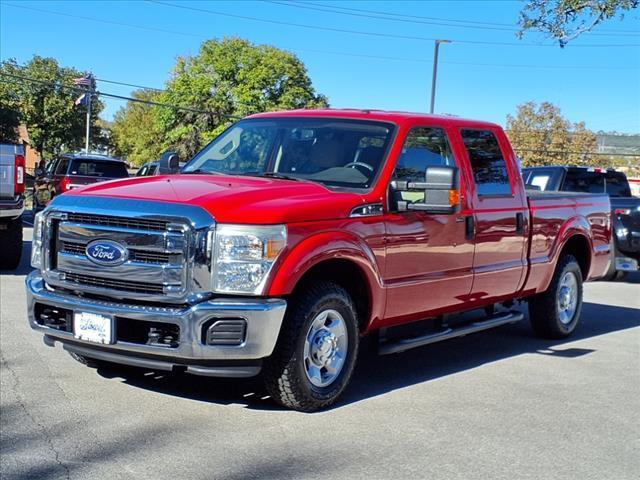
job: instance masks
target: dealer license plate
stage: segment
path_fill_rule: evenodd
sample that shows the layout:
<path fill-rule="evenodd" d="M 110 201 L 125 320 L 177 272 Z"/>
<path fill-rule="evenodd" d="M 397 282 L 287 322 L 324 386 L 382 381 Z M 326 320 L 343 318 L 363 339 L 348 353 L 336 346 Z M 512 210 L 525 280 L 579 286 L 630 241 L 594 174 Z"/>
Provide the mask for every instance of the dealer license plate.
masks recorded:
<path fill-rule="evenodd" d="M 97 343 L 106 344 L 113 343 L 113 318 L 102 315 L 86 312 L 74 312 L 74 336 L 78 339 Z"/>
<path fill-rule="evenodd" d="M 615 264 L 616 270 L 621 271 L 634 271 L 638 270 L 638 262 L 634 259 L 630 258 L 618 257 L 615 260 Z"/>

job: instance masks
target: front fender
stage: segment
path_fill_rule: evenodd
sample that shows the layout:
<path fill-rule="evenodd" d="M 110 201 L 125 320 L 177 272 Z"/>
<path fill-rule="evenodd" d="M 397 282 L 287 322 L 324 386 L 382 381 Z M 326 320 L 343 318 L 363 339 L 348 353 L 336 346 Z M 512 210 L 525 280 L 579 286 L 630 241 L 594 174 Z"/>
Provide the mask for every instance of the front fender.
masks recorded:
<path fill-rule="evenodd" d="M 384 311 L 384 296 L 381 276 L 374 253 L 364 240 L 357 236 L 343 231 L 331 231 L 317 234 L 304 239 L 294 246 L 291 250 L 287 251 L 276 267 L 267 290 L 267 296 L 285 296 L 291 294 L 303 276 L 314 267 L 327 260 L 344 260 L 353 263 L 360 271 L 365 279 L 370 301 L 370 309 L 371 315 L 366 325 L 373 319 L 381 317 Z"/>

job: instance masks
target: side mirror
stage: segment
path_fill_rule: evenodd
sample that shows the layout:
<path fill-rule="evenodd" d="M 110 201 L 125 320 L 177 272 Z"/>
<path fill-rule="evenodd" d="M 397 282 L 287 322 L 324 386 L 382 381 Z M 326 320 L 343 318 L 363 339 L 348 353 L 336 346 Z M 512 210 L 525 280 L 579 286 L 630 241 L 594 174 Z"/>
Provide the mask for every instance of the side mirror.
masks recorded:
<path fill-rule="evenodd" d="M 158 168 L 159 174 L 170 174 L 178 172 L 179 168 L 179 157 L 177 153 L 173 151 L 167 151 L 160 156 Z"/>
<path fill-rule="evenodd" d="M 425 182 L 392 181 L 391 186 L 396 192 L 424 192 L 424 202 L 411 203 L 404 200 L 398 200 L 397 205 L 398 211 L 406 211 L 411 210 L 445 214 L 455 213 L 459 206 L 460 202 L 459 179 L 459 172 L 457 167 L 445 166 L 428 166 L 425 171 Z"/>

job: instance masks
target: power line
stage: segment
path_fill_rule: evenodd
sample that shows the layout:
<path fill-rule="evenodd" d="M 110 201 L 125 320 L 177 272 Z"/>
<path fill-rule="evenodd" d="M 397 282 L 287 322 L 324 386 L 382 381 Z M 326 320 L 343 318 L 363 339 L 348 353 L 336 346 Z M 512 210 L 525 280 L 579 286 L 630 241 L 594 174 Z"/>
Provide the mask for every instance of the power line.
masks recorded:
<path fill-rule="evenodd" d="M 330 5 L 318 3 L 311 1 L 299 1 L 298 4 L 312 5 L 320 7 L 348 11 L 387 16 L 424 20 L 428 20 L 469 24 L 486 25 L 490 26 L 509 27 L 516 31 L 519 29 L 514 29 L 511 24 L 481 21 L 453 19 L 423 16 L 411 14 L 403 14 L 395 12 L 383 11 L 344 7 L 337 5 Z M 611 30 L 601 29 L 600 32 L 615 33 L 629 33 L 639 35 L 638 31 L 632 30 Z M 286 4 L 292 4 L 295 2 L 289 2 Z"/>
<path fill-rule="evenodd" d="M 609 156 L 632 157 L 636 157 L 640 158 L 640 154 L 613 153 L 599 152 L 579 152 L 560 150 L 533 149 L 514 148 L 512 149 L 516 152 L 528 152 L 535 153 L 556 154 L 571 155 L 594 156 Z"/>
<path fill-rule="evenodd" d="M 3 3 L 3 5 L 55 15 L 106 24 L 157 32 L 166 33 L 201 38 L 207 38 L 207 36 L 179 31 L 154 28 L 140 25 L 121 22 L 116 22 L 92 17 L 82 16 L 20 5 L 15 5 L 7 3 Z M 495 67 L 508 68 L 512 67 L 517 68 L 535 68 L 564 69 L 605 69 L 628 70 L 637 70 L 633 67 L 613 66 L 598 66 L 532 65 L 496 64 L 465 62 L 446 61 L 441 63 L 462 65 Z M 431 63 L 431 59 L 398 57 L 374 55 L 355 53 L 327 51 L 314 49 L 286 48 L 287 50 L 299 52 L 307 52 L 350 57 L 418 63 Z M 143 87 L 135 85 L 126 85 L 138 88 L 146 88 L 154 90 L 161 90 L 153 87 Z M 123 84 L 125 82 L 119 82 L 111 81 L 106 83 Z"/>
<path fill-rule="evenodd" d="M 156 0 L 146 0 L 151 3 L 173 8 L 226 17 L 271 24 L 289 26 L 316 30 L 376 37 L 423 41 L 435 41 L 435 38 L 407 35 L 390 34 L 377 32 L 358 30 L 354 30 L 305 24 L 268 19 L 229 13 L 179 4 L 175 4 Z M 549 45 L 525 43 L 504 42 L 469 40 L 459 40 L 451 39 L 455 43 L 472 45 L 511 46 L 548 47 L 558 48 L 555 45 L 547 44 Z M 638 47 L 640 44 L 598 44 L 588 45 L 584 44 L 582 45 L 572 45 L 572 47 L 593 48 L 604 47 L 608 48 L 617 47 Z"/>
<path fill-rule="evenodd" d="M 126 86 L 142 89 L 155 91 L 160 92 L 165 92 L 166 90 L 153 87 L 144 86 L 135 84 L 117 81 L 98 78 L 96 78 L 96 81 L 117 85 Z"/>
<path fill-rule="evenodd" d="M 491 24 L 489 23 L 472 25 L 466 24 L 456 24 L 450 22 L 464 22 L 459 20 L 428 18 L 419 19 L 399 18 L 398 16 L 390 17 L 385 13 L 370 11 L 359 9 L 348 9 L 341 7 L 336 7 L 342 10 L 358 10 L 365 13 L 355 13 L 348 11 L 342 11 L 334 9 L 331 5 L 321 5 L 311 2 L 307 3 L 278 1 L 270 0 L 262 0 L 266 3 L 288 7 L 331 13 L 354 17 L 365 18 L 415 24 L 443 26 L 459 28 L 500 31 L 518 32 L 519 29 L 506 24 Z M 635 33 L 590 33 L 590 35 L 599 36 L 630 36 L 635 37 L 640 36 L 637 32 Z"/>
<path fill-rule="evenodd" d="M 179 110 L 189 111 L 193 113 L 212 114 L 221 117 L 236 120 L 242 119 L 241 117 L 204 110 L 164 103 L 140 99 L 133 97 L 118 95 L 96 90 L 89 93 L 100 96 L 130 101 L 140 103 Z M 31 77 L 0 72 L 0 76 L 9 77 L 14 80 L 6 80 L 0 79 L 4 83 L 16 82 L 16 80 L 23 80 L 35 83 L 81 93 L 87 93 L 87 90 L 82 88 L 67 86 L 54 81 L 40 80 Z"/>

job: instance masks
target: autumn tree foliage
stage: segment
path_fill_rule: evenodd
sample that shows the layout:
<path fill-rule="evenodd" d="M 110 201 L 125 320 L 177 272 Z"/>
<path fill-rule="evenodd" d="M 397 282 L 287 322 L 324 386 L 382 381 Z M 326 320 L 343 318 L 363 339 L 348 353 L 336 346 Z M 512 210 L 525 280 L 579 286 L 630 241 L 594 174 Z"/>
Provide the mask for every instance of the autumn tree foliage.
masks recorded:
<path fill-rule="evenodd" d="M 544 102 L 538 105 L 534 101 L 517 106 L 517 112 L 515 116 L 507 115 L 507 132 L 516 153 L 521 159 L 523 166 L 564 165 L 568 164 L 577 165 L 597 165 L 597 157 L 588 154 L 595 152 L 597 146 L 596 137 L 594 133 L 586 129 L 584 122 L 572 123 L 563 117 L 559 108 L 548 102 Z"/>

